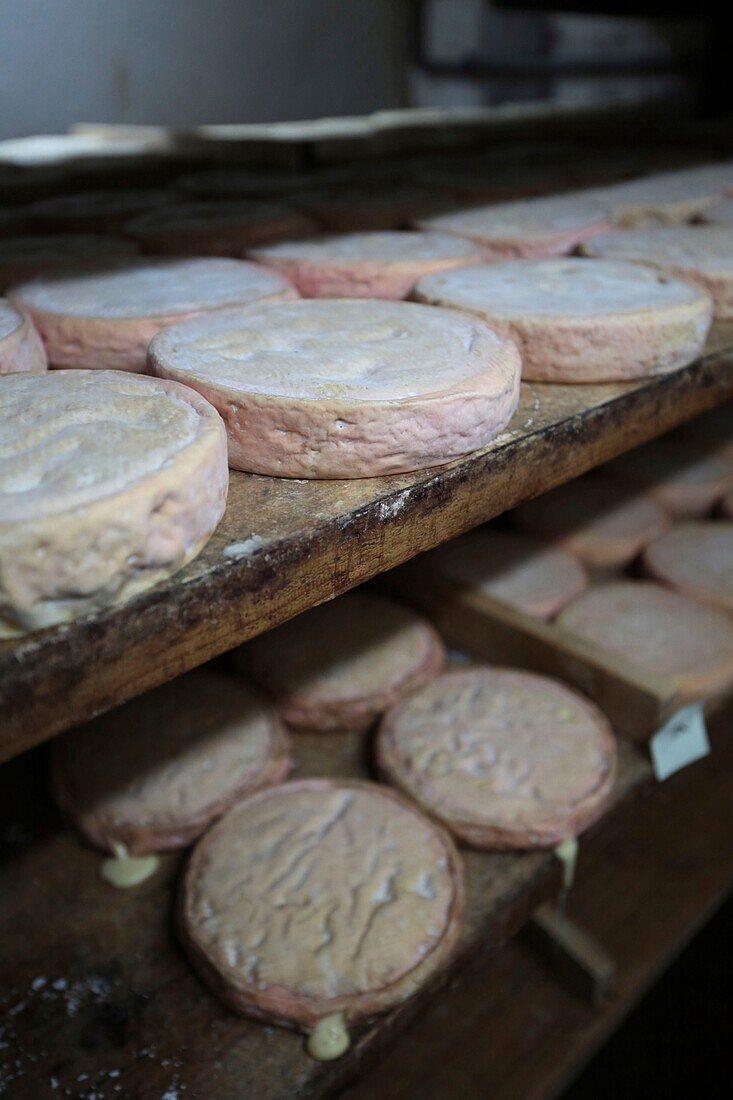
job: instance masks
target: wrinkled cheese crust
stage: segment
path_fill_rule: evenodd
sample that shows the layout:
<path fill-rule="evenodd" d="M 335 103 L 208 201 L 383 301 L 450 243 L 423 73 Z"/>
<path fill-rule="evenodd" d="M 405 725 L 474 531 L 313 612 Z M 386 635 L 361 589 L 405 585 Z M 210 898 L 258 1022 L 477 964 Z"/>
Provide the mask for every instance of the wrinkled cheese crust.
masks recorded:
<path fill-rule="evenodd" d="M 454 818 L 459 822 L 496 827 L 539 829 L 546 821 L 571 812 L 574 806 L 593 795 L 611 771 L 612 763 L 605 719 L 586 700 L 556 681 L 514 670 L 482 669 L 446 674 L 412 695 L 387 716 L 379 736 L 388 744 L 384 751 L 397 770 L 401 785 L 444 818 Z"/>
<path fill-rule="evenodd" d="M 497 391 L 507 388 L 514 365 L 500 361 L 507 343 L 471 317 L 410 303 L 342 300 L 286 303 L 198 319 L 162 332 L 155 340 L 155 357 L 173 377 L 224 387 L 239 393 L 265 394 L 311 401 L 345 398 L 356 403 L 405 399 L 470 386 L 473 379 L 488 372 L 491 362 L 478 362 L 471 354 L 480 331 L 488 352 L 497 354 Z"/>
<path fill-rule="evenodd" d="M 663 275 L 630 263 L 567 258 L 531 261 L 513 261 L 509 264 L 469 267 L 422 277 L 417 289 L 425 299 L 437 299 L 444 305 L 484 312 L 488 315 L 524 318 L 529 314 L 538 316 L 603 317 L 609 314 L 632 314 L 693 303 L 699 299 L 699 293 L 682 281 L 666 279 Z"/>
<path fill-rule="evenodd" d="M 149 380 L 122 373 L 53 372 L 42 376 L 15 376 L 4 380 L 0 392 L 0 525 L 60 513 L 121 491 L 160 469 L 193 442 L 200 430 L 201 417 L 192 405 Z"/>
<path fill-rule="evenodd" d="M 164 315 L 219 308 L 280 293 L 289 286 L 279 275 L 260 266 L 239 260 L 207 257 L 190 259 L 137 261 L 110 271 L 30 282 L 14 290 L 18 300 L 33 310 L 75 316 L 101 318 L 132 318 Z"/>
<path fill-rule="evenodd" d="M 446 843 L 427 819 L 379 792 L 378 788 L 338 787 L 310 790 L 306 784 L 286 784 L 244 801 L 223 819 L 197 849 L 188 878 L 187 931 L 212 964 L 239 988 L 254 993 L 274 986 L 300 996 L 326 999 L 365 994 L 397 982 L 436 948 L 445 934 L 455 896 Z"/>

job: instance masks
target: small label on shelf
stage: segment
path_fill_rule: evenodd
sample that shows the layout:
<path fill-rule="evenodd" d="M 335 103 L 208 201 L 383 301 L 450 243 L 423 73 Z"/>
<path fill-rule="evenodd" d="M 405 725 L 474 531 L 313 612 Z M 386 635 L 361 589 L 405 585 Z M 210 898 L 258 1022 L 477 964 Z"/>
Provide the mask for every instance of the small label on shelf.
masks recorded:
<path fill-rule="evenodd" d="M 658 781 L 662 781 L 686 766 L 708 755 L 710 748 L 702 704 L 692 704 L 677 711 L 654 736 L 649 744 L 655 777 Z"/>

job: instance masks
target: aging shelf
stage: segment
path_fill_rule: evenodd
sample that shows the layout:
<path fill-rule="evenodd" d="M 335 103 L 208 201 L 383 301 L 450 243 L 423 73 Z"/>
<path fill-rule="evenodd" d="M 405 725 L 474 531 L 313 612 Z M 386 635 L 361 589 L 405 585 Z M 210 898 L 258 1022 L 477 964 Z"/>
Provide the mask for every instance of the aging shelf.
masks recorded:
<path fill-rule="evenodd" d="M 181 855 L 165 855 L 157 875 L 134 890 L 116 891 L 98 877 L 100 854 L 84 846 L 72 829 L 60 820 L 45 790 L 41 748 L 0 768 L 0 1089 L 17 1100 L 72 1097 L 76 1100 L 158 1100 L 162 1097 L 203 1100 L 323 1100 L 361 1072 L 440 989 L 460 966 L 495 952 L 559 886 L 559 863 L 551 853 L 503 854 L 463 852 L 467 884 L 466 918 L 453 966 L 415 998 L 354 1030 L 351 1051 L 333 1063 L 316 1063 L 305 1053 L 302 1035 L 244 1020 L 220 1005 L 194 975 L 176 942 L 172 916 Z M 367 753 L 363 734 L 298 734 L 294 740 L 296 775 L 364 776 Z M 588 836 L 591 843 L 649 781 L 649 766 L 636 749 L 622 743 L 614 806 Z"/>
<path fill-rule="evenodd" d="M 733 742 L 730 735 L 733 706 L 730 702 L 710 722 L 711 755 L 656 786 L 644 786 L 582 846 L 577 881 L 568 901 L 568 913 L 616 960 L 616 980 L 610 997 L 593 1009 L 552 978 L 519 936 L 496 954 L 475 965 L 437 999 L 359 1082 L 343 1094 L 343 1100 L 407 1100 L 427 1094 L 433 1100 L 450 1100 L 457 1096 L 478 1096 L 501 1100 L 556 1100 L 652 986 L 733 891 Z M 697 1034 L 709 1010 L 691 1002 L 684 1024 Z M 726 963 L 721 962 L 717 1004 L 724 1006 Z M 628 1078 L 640 1092 L 651 1078 L 646 1072 L 639 1086 L 632 1066 Z M 715 1000 L 715 991 L 701 985 L 699 1001 Z M 675 1066 L 674 1056 L 662 1042 L 657 1053 L 665 1052 Z"/>
<path fill-rule="evenodd" d="M 704 411 L 733 398 L 733 352 L 726 349 L 670 374 L 633 383 L 579 386 L 523 384 L 520 406 L 509 429 L 486 449 L 448 466 L 403 476 L 335 482 L 302 482 L 233 473 L 226 515 L 211 542 L 198 559 L 171 580 L 124 606 L 22 639 L 0 643 L 0 761 L 5 760 L 71 726 L 194 667 L 257 634 L 414 556 Z"/>

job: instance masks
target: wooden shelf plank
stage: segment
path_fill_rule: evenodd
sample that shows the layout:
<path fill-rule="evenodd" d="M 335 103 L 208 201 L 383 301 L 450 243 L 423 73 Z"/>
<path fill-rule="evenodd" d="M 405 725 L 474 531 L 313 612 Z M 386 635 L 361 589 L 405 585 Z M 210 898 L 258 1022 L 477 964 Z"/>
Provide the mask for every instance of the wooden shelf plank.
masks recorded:
<path fill-rule="evenodd" d="M 433 1100 L 450 1100 L 457 1096 L 490 1096 L 494 1100 L 549 1100 L 557 1098 L 733 889 L 733 740 L 730 736 L 733 707 L 730 703 L 710 721 L 712 754 L 657 786 L 645 788 L 627 802 L 624 813 L 613 814 L 583 845 L 576 884 L 569 900 L 568 913 L 602 945 L 617 963 L 613 995 L 593 1010 L 553 979 L 519 937 L 490 959 L 468 971 L 440 997 L 362 1080 L 343 1094 L 343 1100 L 407 1100 L 426 1094 Z"/>
<path fill-rule="evenodd" d="M 195 977 L 176 944 L 171 918 L 181 855 L 164 856 L 159 874 L 135 890 L 116 891 L 99 878 L 100 854 L 84 846 L 76 835 L 58 816 L 44 789 L 41 749 L 0 768 L 0 1014 L 0 1077 L 16 1100 L 52 1095 L 51 1078 L 59 1082 L 57 1095 L 86 1097 L 94 1093 L 113 1100 L 117 1083 L 126 1097 L 162 1097 L 168 1089 L 191 1100 L 297 1100 L 328 1095 L 356 1075 L 447 981 L 447 973 L 417 997 L 360 1029 L 349 1054 L 335 1063 L 316 1063 L 305 1054 L 301 1035 L 249 1022 L 225 1010 Z M 559 886 L 559 863 L 550 852 L 515 855 L 466 852 L 467 918 L 452 971 L 498 949 Z M 294 736 L 298 775 L 368 776 L 366 736 L 337 733 Z M 650 767 L 634 748 L 622 744 L 620 773 L 614 797 L 617 805 L 649 780 Z"/>
<path fill-rule="evenodd" d="M 509 430 L 488 448 L 450 466 L 407 476 L 341 482 L 301 482 L 233 474 L 227 511 L 217 533 L 201 556 L 174 579 L 120 608 L 0 646 L 0 760 L 7 759 L 62 730 L 200 664 L 264 630 L 510 508 L 718 404 L 733 398 L 733 352 L 722 352 L 674 373 L 633 383 L 598 386 L 523 385 L 521 404 Z"/>

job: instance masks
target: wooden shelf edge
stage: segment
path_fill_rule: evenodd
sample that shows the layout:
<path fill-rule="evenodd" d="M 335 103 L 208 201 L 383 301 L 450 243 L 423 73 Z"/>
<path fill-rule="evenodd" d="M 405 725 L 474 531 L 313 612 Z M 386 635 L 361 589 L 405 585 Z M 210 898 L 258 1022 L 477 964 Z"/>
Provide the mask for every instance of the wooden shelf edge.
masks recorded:
<path fill-rule="evenodd" d="M 542 394 L 552 394 L 559 411 L 544 414 L 536 396 L 538 425 L 451 466 L 398 479 L 379 479 L 355 487 L 335 482 L 333 492 L 362 494 L 354 508 L 312 517 L 307 511 L 310 488 L 297 486 L 304 503 L 300 528 L 242 557 L 207 559 L 129 604 L 65 626 L 0 645 L 0 762 L 66 729 L 193 668 L 314 605 L 339 594 L 484 521 L 722 403 L 733 398 L 733 351 L 708 356 L 687 368 L 630 385 L 607 387 L 546 387 Z M 244 541 L 252 534 L 251 518 L 243 506 L 241 516 L 233 508 L 226 530 L 237 530 Z M 597 405 L 582 407 L 583 391 L 603 393 Z"/>

